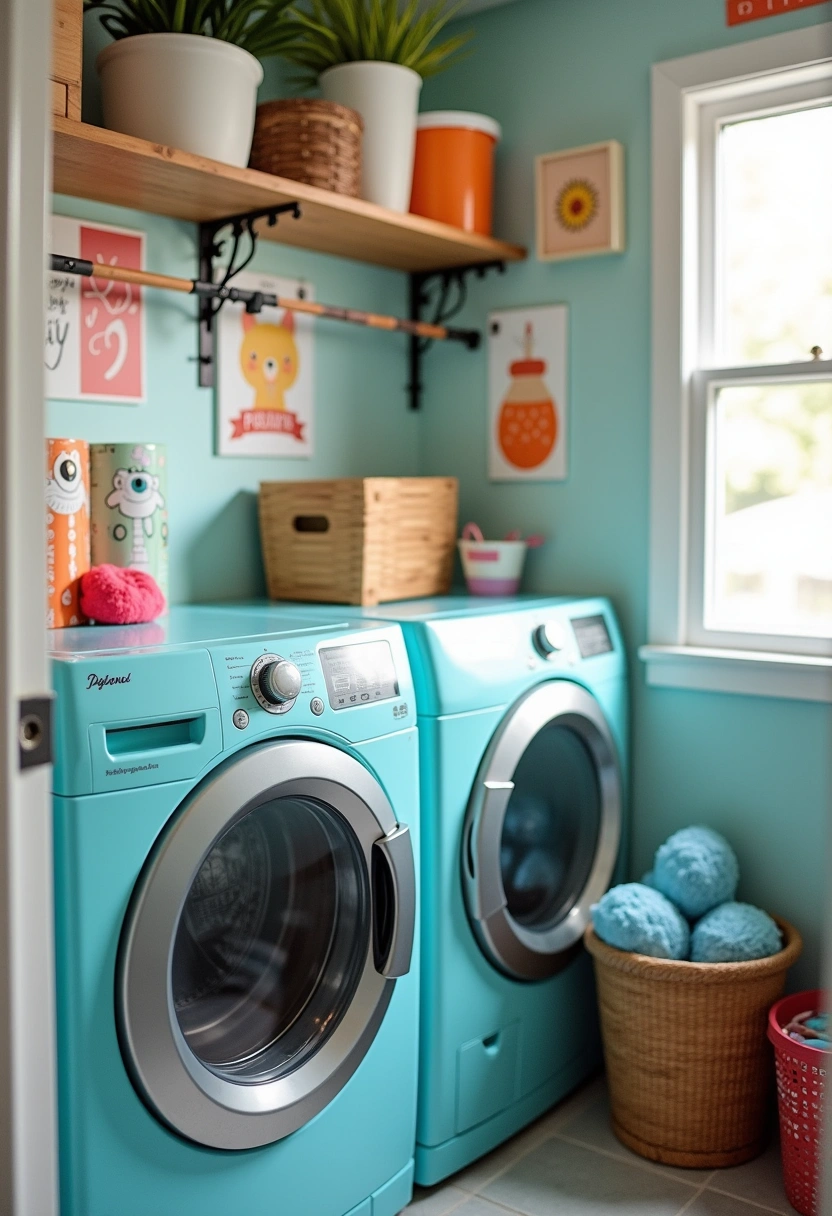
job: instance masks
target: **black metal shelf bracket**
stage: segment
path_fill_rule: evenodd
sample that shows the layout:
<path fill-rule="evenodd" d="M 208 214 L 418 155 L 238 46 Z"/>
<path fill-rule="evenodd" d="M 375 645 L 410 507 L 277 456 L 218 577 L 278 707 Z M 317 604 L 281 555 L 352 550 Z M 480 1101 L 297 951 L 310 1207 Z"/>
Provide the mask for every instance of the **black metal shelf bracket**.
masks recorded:
<path fill-rule="evenodd" d="M 269 227 L 275 227 L 281 215 L 290 214 L 296 220 L 301 218 L 300 205 L 296 201 L 219 219 L 202 222 L 199 226 L 199 284 L 216 285 L 210 294 L 201 294 L 199 304 L 199 324 L 198 379 L 200 387 L 212 387 L 215 379 L 215 333 L 214 318 L 226 301 L 238 298 L 230 281 L 249 265 L 256 253 L 258 241 L 257 221 L 266 220 Z M 262 307 L 261 293 L 255 292 L 246 302 L 246 312 L 257 313 Z M 223 256 L 226 243 L 230 239 L 232 243 L 231 253 L 217 283 L 217 264 Z M 226 228 L 230 228 L 230 235 L 219 236 Z"/>
<path fill-rule="evenodd" d="M 464 308 L 467 298 L 466 276 L 473 274 L 480 280 L 491 270 L 505 273 L 505 263 L 501 261 L 491 261 L 468 266 L 438 271 L 410 273 L 409 318 L 414 321 L 428 320 L 431 324 L 444 325 Z M 408 386 L 410 410 L 419 410 L 424 386 L 422 380 L 422 360 L 432 344 L 432 339 L 411 336 L 409 343 L 409 364 L 410 378 Z M 482 336 L 479 330 L 452 330 L 453 337 L 474 351 L 481 346 Z M 423 315 L 436 297 L 429 316 Z"/>

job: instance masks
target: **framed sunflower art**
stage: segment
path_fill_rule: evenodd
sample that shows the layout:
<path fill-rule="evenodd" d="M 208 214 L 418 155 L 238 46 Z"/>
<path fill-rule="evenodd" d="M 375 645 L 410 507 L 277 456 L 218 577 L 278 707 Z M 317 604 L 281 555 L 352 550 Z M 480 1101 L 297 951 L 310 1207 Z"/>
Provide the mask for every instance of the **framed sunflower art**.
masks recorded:
<path fill-rule="evenodd" d="M 537 252 L 539 260 L 556 260 L 623 251 L 625 247 L 624 228 L 624 148 L 615 140 L 543 155 L 536 158 L 536 206 Z"/>

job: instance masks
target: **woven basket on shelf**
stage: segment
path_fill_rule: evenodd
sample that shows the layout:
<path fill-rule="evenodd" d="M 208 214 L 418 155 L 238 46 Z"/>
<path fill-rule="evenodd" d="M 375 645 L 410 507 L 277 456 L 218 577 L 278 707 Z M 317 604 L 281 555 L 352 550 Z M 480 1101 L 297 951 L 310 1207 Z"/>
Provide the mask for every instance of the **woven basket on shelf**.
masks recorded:
<path fill-rule="evenodd" d="M 250 164 L 252 168 L 349 196 L 359 197 L 361 182 L 361 147 L 363 123 L 358 112 L 342 105 L 323 100 L 289 99 L 261 103 L 257 108 Z"/>
<path fill-rule="evenodd" d="M 663 960 L 618 950 L 602 942 L 589 926 L 584 941 L 594 960 L 614 1133 L 628 1148 L 651 1160 L 682 1167 L 717 1168 L 739 1164 L 757 1155 L 765 1146 L 769 1096 L 772 1083 L 771 1053 L 766 1036 L 768 1009 L 783 991 L 786 972 L 802 951 L 801 937 L 794 927 L 778 918 L 785 945 L 777 955 L 751 962 L 710 964 Z"/>
<path fill-rule="evenodd" d="M 454 561 L 457 520 L 458 484 L 455 478 L 430 477 L 410 478 L 381 477 L 289 482 L 261 482 L 259 497 L 261 539 L 269 598 L 367 605 L 394 600 L 448 594 Z"/>

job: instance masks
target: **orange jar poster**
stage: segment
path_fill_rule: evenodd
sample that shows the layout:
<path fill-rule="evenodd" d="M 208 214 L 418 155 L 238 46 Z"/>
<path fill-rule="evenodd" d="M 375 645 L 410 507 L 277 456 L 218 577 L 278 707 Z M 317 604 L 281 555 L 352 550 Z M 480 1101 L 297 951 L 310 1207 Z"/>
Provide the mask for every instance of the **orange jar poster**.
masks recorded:
<path fill-rule="evenodd" d="M 566 369 L 567 311 L 564 305 L 505 310 L 489 314 L 489 417 L 490 421 L 489 474 L 492 480 L 563 480 L 567 474 L 566 421 Z"/>
<path fill-rule="evenodd" d="M 46 440 L 47 606 L 47 627 L 58 628 L 81 624 L 85 619 L 80 609 L 80 577 L 90 569 L 89 472 L 90 465 L 89 444 L 82 440 L 57 438 Z"/>

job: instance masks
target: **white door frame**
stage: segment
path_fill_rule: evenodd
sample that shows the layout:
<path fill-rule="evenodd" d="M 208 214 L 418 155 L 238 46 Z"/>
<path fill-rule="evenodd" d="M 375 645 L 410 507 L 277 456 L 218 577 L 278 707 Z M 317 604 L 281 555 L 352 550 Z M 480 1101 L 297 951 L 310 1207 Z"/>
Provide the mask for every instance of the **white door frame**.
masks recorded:
<path fill-rule="evenodd" d="M 52 849 L 49 764 L 21 769 L 20 701 L 42 698 L 49 688 L 45 641 L 44 383 L 42 345 L 46 199 L 48 186 L 48 86 L 52 17 L 50 0 L 2 0 L 0 7 L 0 741 L 0 1211 L 6 1216 L 53 1216 L 57 1211 L 57 1184 Z M 35 740 L 37 722 L 28 733 Z"/>

